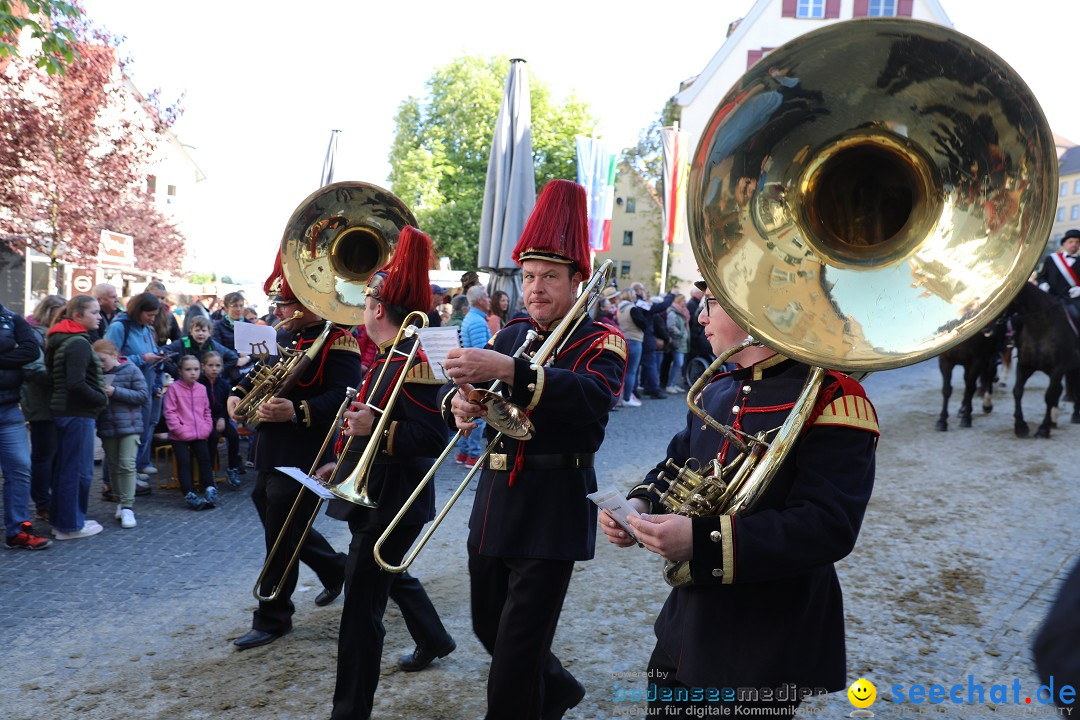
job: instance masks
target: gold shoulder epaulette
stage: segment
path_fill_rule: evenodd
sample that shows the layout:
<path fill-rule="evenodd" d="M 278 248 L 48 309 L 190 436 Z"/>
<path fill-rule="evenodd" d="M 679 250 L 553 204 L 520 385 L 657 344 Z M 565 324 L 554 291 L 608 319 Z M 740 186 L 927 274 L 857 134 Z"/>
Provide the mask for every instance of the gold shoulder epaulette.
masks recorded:
<path fill-rule="evenodd" d="M 865 397 L 850 395 L 837 398 L 828 405 L 816 419 L 814 425 L 836 425 L 852 427 L 880 434 L 876 412 L 871 404 Z"/>
<path fill-rule="evenodd" d="M 353 352 L 360 354 L 360 350 L 357 341 L 353 335 L 349 333 L 342 333 L 337 336 L 331 344 L 329 350 L 339 350 Z"/>
<path fill-rule="evenodd" d="M 408 372 L 405 379 L 405 383 L 433 384 L 442 385 L 443 381 L 435 376 L 428 362 L 417 362 Z"/>
<path fill-rule="evenodd" d="M 611 351 L 624 360 L 628 358 L 627 347 L 625 340 L 621 334 L 614 332 L 610 332 L 605 335 L 601 343 L 601 349 L 605 351 Z"/>

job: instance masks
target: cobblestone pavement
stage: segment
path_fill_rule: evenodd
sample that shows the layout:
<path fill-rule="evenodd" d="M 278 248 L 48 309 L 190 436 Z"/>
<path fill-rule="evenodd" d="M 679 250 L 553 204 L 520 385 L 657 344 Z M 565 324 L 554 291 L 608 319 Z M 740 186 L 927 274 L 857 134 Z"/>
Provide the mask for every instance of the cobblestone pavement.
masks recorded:
<path fill-rule="evenodd" d="M 324 717 L 328 714 L 339 603 L 316 609 L 310 601 L 321 588 L 305 567 L 294 599 L 299 607 L 295 632 L 267 648 L 235 654 L 228 642 L 249 628 L 252 584 L 264 557 L 260 527 L 249 497 L 254 474 L 249 472 L 243 489 L 223 492 L 219 508 L 197 514 L 184 508 L 178 490 L 160 490 L 136 500 L 137 529 L 120 530 L 95 481 L 89 514 L 106 528 L 91 539 L 57 543 L 43 552 L 9 552 L 1 554 L 0 634 L 9 650 L 0 682 L 0 718 Z M 941 403 L 936 361 L 875 375 L 864 382 L 882 420 L 877 483 L 856 551 L 839 566 L 848 617 L 849 678 L 870 678 L 884 699 L 893 685 L 966 683 L 969 674 L 986 687 L 1018 678 L 1028 692 L 1037 686 L 1030 663 L 1030 639 L 1080 547 L 1075 449 L 1080 427 L 1062 423 L 1050 441 L 1013 438 L 1011 396 L 998 393 L 999 407 L 990 415 L 976 415 L 974 429 L 932 430 Z M 602 542 L 595 561 L 578 565 L 555 643 L 557 653 L 587 686 L 589 695 L 567 718 L 603 718 L 632 715 L 641 707 L 612 701 L 613 684 L 644 668 L 653 643 L 649 626 L 666 594 L 657 563 L 635 550 L 617 550 Z M 412 647 L 395 608 L 388 610 L 386 651 L 376 717 L 476 718 L 482 716 L 486 657 L 470 631 L 463 547 L 470 492 L 463 497 L 416 566 L 460 648 L 424 674 L 401 674 L 391 667 L 398 652 Z M 627 488 L 663 455 L 668 437 L 684 422 L 685 405 L 678 396 L 613 413 L 597 469 L 602 483 Z M 348 547 L 346 526 L 321 516 L 317 526 L 338 549 Z M 842 693 L 810 706 L 828 717 L 842 717 L 852 709 Z M 1035 378 L 1024 401 L 1027 415 L 1037 418 L 1045 379 Z M 450 467 L 436 479 L 439 498 L 446 498 L 463 473 Z M 881 718 L 897 713 L 881 700 L 873 709 Z M 282 655 L 286 647 L 307 648 L 308 658 Z"/>

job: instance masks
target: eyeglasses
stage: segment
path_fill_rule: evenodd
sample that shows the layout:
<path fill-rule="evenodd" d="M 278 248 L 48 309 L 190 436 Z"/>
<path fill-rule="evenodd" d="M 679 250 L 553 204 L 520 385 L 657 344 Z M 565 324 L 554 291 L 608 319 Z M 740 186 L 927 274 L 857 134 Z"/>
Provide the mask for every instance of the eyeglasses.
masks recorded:
<path fill-rule="evenodd" d="M 711 308 L 712 304 L 719 305 L 719 301 L 714 297 L 705 297 L 704 302 L 705 312 L 707 316 L 711 317 Z"/>

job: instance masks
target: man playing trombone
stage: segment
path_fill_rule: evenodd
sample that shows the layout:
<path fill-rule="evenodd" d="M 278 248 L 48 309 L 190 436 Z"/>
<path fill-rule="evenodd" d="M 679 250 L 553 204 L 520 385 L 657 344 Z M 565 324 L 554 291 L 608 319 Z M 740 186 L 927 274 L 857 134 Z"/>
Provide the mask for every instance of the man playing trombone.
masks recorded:
<path fill-rule="evenodd" d="M 263 525 L 269 555 L 303 486 L 275 467 L 312 466 L 349 385 L 354 384 L 361 373 L 358 343 L 349 333 L 335 326 L 325 339 L 316 356 L 282 397 L 268 397 L 258 404 L 254 459 L 257 476 L 252 498 Z M 258 593 L 262 598 L 253 617 L 251 630 L 233 642 L 240 651 L 268 644 L 291 630 L 294 606 L 290 598 L 297 582 L 298 570 L 294 563 L 286 574 L 285 570 L 304 530 L 303 518 L 311 514 L 318 499 L 311 493 L 306 493 L 279 550 L 267 565 Z M 326 321 L 301 303 L 284 278 L 279 257 L 264 289 L 274 302 L 274 313 L 281 322 L 278 329 L 291 335 L 298 353 L 318 342 L 325 329 Z M 335 551 L 321 534 L 312 528 L 300 549 L 299 558 L 314 570 L 325 589 L 315 598 L 316 605 L 326 605 L 339 595 L 344 581 L 346 555 Z M 251 374 L 240 383 L 228 400 L 228 412 L 234 419 L 242 396 L 250 389 Z"/>
<path fill-rule="evenodd" d="M 626 345 L 620 333 L 579 311 L 570 316 L 581 280 L 590 275 L 585 189 L 575 183 L 556 179 L 545 187 L 512 255 L 522 267 L 523 295 L 529 318 L 513 321 L 494 336 L 487 349 L 452 349 L 445 366 L 453 383 L 442 388 L 442 408 L 448 423 L 466 431 L 477 427 L 473 420 L 486 412 L 485 407 L 469 401 L 467 393 L 482 382 L 501 379 L 508 399 L 528 414 L 536 433 L 528 442 L 504 437 L 482 457 L 483 468 L 472 509 L 468 547 L 473 628 L 492 657 L 487 687 L 488 718 L 559 718 L 584 697 L 585 688 L 563 667 L 550 648 L 575 561 L 594 557 L 596 511 L 586 495 L 597 490 L 592 461 L 604 438 L 608 414 L 621 388 L 626 365 Z M 549 363 L 537 368 L 527 355 L 537 347 L 525 347 L 526 355 L 513 357 L 531 330 L 539 333 L 534 345 L 561 334 Z M 488 441 L 497 435 L 489 420 Z"/>
<path fill-rule="evenodd" d="M 345 436 L 359 440 L 350 442 L 331 485 L 339 497 L 347 496 L 354 502 L 332 499 L 327 515 L 348 521 L 352 536 L 345 576 L 345 598 L 339 633 L 337 675 L 331 718 L 365 720 L 370 715 L 379 678 L 384 634 L 382 619 L 388 598 L 394 598 L 417 645 L 416 651 L 401 661 L 402 670 L 420 670 L 435 657 L 443 657 L 456 647 L 419 582 L 407 574 L 401 576 L 382 571 L 372 556 L 375 543 L 447 443 L 447 431 L 438 411 L 436 394 L 442 383 L 436 378 L 421 351 L 410 364 L 407 356 L 418 339 L 403 332 L 414 314 L 421 322 L 431 299 L 428 278 L 432 252 L 429 236 L 408 225 L 401 232 L 391 263 L 368 286 L 364 312 L 365 330 L 379 348 L 379 355 L 365 378 L 353 410 L 346 412 Z M 434 518 L 434 485 L 429 483 L 381 549 L 390 562 L 399 562 L 426 522 Z M 371 442 L 378 445 L 369 467 L 357 468 L 358 460 Z M 327 477 L 333 466 L 320 468 L 319 475 Z M 351 481 L 344 486 L 339 483 L 346 477 Z"/>

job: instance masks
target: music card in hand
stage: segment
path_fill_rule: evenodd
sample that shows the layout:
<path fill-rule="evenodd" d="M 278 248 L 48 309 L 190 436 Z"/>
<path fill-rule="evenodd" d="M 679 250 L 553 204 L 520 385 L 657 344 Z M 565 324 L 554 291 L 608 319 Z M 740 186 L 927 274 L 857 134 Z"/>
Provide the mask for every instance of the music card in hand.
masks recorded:
<path fill-rule="evenodd" d="M 626 519 L 630 516 L 636 516 L 640 514 L 625 498 L 623 494 L 613 488 L 609 487 L 587 495 L 588 499 L 592 501 L 602 510 L 606 510 L 636 543 L 641 544 L 635 535 Z"/>

